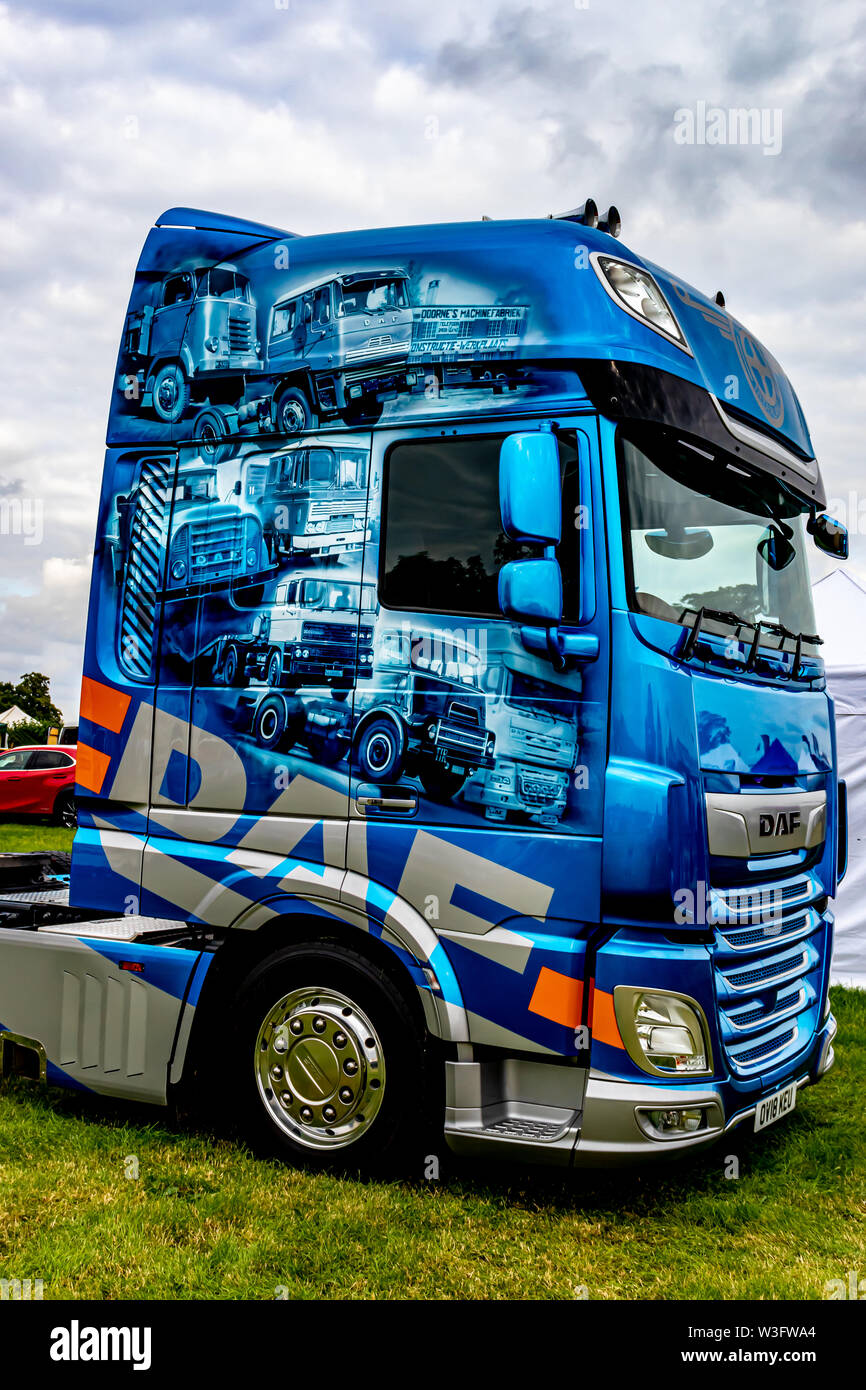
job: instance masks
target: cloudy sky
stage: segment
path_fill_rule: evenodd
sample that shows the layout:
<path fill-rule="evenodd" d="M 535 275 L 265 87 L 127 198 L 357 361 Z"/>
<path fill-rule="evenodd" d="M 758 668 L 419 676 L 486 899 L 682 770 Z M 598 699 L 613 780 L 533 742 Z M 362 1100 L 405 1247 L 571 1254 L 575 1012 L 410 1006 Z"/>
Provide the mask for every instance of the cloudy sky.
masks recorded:
<path fill-rule="evenodd" d="M 827 483 L 849 526 L 856 526 L 866 421 L 866 197 L 864 191 L 866 11 L 854 0 L 824 6 L 793 0 L 474 0 L 152 0 L 141 6 L 109 0 L 0 2 L 0 268 L 3 298 L 0 365 L 0 519 L 23 517 L 22 534 L 0 534 L 0 679 L 44 669 L 68 718 L 76 715 L 91 548 L 116 347 L 140 244 L 156 215 L 173 204 L 214 208 L 304 233 L 400 223 L 548 214 L 594 197 L 601 206 L 616 201 L 624 218 L 623 241 L 709 293 L 723 287 L 729 308 L 762 338 L 787 369 L 802 400 Z M 707 106 L 765 108 L 782 147 L 678 144 L 675 113 Z M 852 565 L 866 581 L 866 488 Z"/>

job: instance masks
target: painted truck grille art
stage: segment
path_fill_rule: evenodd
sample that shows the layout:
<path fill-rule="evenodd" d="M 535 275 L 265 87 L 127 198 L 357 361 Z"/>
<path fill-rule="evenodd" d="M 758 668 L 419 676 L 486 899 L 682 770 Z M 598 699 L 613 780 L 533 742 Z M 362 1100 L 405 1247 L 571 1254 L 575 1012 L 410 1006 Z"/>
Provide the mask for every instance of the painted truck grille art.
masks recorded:
<path fill-rule="evenodd" d="M 157 618 L 157 595 L 161 585 L 164 560 L 164 538 L 166 511 L 173 469 L 173 459 L 155 458 L 144 462 L 140 478 L 138 504 L 135 508 L 129 542 L 129 554 L 124 580 L 118 631 L 121 664 L 135 677 L 148 678 L 153 666 L 155 629 Z"/>

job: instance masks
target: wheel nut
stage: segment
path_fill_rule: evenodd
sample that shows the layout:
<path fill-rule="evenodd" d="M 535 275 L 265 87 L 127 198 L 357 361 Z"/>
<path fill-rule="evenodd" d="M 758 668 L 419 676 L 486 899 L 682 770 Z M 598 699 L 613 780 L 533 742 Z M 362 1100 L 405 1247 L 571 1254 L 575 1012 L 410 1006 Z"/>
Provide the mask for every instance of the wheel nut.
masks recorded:
<path fill-rule="evenodd" d="M 271 1070 L 271 1077 L 275 1080 L 280 1080 L 283 1074 L 281 1066 L 275 1065 Z"/>
<path fill-rule="evenodd" d="M 291 1030 L 295 1035 L 300 1034 L 303 1030 L 304 1025 L 302 1020 L 298 1018 L 294 1018 L 290 1024 Z"/>
<path fill-rule="evenodd" d="M 315 1032 L 320 1034 L 325 1030 L 326 1024 L 324 1019 L 318 1016 L 313 1019 L 313 1028 Z"/>
<path fill-rule="evenodd" d="M 288 1108 L 292 1104 L 293 1098 L 292 1094 L 288 1091 L 284 1091 L 280 1097 L 282 1104 Z"/>
<path fill-rule="evenodd" d="M 346 1045 L 347 1038 L 344 1032 L 337 1032 L 333 1038 L 333 1044 L 336 1048 L 341 1049 Z"/>
<path fill-rule="evenodd" d="M 273 1046 L 274 1051 L 280 1054 L 286 1052 L 288 1045 L 287 1038 L 283 1032 L 280 1032 L 274 1035 Z"/>
<path fill-rule="evenodd" d="M 329 1122 L 333 1121 L 336 1117 L 336 1110 L 331 1106 L 326 1106 L 323 1110 L 323 1118 Z"/>
<path fill-rule="evenodd" d="M 353 1098 L 353 1093 L 350 1088 L 343 1086 L 339 1092 L 339 1098 L 345 1105 L 351 1102 Z"/>
<path fill-rule="evenodd" d="M 347 1075 L 352 1076 L 356 1074 L 358 1070 L 358 1065 L 357 1061 L 349 1057 L 344 1064 L 344 1070 Z"/>
<path fill-rule="evenodd" d="M 313 1112 L 309 1107 L 305 1106 L 300 1110 L 300 1118 L 306 1123 L 312 1122 L 313 1117 Z"/>

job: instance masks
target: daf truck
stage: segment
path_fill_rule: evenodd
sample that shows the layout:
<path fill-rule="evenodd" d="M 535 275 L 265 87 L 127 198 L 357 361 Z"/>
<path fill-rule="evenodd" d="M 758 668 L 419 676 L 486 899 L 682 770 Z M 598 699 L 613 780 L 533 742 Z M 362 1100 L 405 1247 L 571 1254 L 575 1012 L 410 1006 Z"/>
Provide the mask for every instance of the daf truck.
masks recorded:
<path fill-rule="evenodd" d="M 620 243 L 618 214 L 600 221 L 593 202 L 560 216 L 302 236 L 190 207 L 169 209 L 146 236 L 131 304 L 136 307 L 172 272 L 234 276 L 230 305 L 255 303 L 271 334 L 310 293 L 327 287 L 329 312 L 398 338 L 402 365 L 418 286 L 439 286 L 447 326 L 410 337 L 413 369 L 435 381 L 451 334 L 468 376 L 509 390 L 398 390 L 375 421 L 261 416 L 244 458 L 243 516 L 259 518 L 273 459 L 364 450 L 352 559 L 311 546 L 302 571 L 278 546 L 266 571 L 251 542 L 230 541 L 209 582 L 198 584 L 189 526 L 218 523 L 239 464 L 183 503 L 200 452 L 176 414 L 186 388 L 153 383 L 164 417 L 142 429 L 121 392 L 114 392 L 98 511 L 77 742 L 77 826 L 70 861 L 39 855 L 0 859 L 0 1069 L 87 1092 L 165 1105 L 186 1090 L 292 1162 L 365 1168 L 440 1149 L 575 1167 L 663 1161 L 785 1120 L 832 1067 L 835 1026 L 829 999 L 834 894 L 846 863 L 846 811 L 807 567 L 810 546 L 844 558 L 848 536 L 826 513 L 825 487 L 798 398 L 779 362 L 723 303 Z M 261 684 L 271 582 L 336 584 L 345 571 L 341 680 L 289 689 Z M 227 681 L 208 662 L 178 658 L 235 625 L 258 635 Z M 119 499 L 147 495 L 124 529 L 123 584 L 112 561 Z M 193 308 L 171 360 L 202 360 Z M 294 629 L 280 645 L 283 681 L 297 646 Z M 307 485 L 285 476 L 287 507 Z M 490 306 L 482 340 L 466 329 Z M 350 302 L 381 287 L 385 304 Z"/>

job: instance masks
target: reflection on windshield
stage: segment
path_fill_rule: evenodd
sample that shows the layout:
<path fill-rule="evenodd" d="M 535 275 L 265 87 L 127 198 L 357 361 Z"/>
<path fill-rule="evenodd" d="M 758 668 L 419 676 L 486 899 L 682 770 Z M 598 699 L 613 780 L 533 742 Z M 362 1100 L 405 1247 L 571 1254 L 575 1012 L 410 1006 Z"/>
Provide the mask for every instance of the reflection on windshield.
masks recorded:
<path fill-rule="evenodd" d="M 350 285 L 343 285 L 337 311 L 340 316 L 408 307 L 405 279 L 370 278 L 356 281 Z"/>
<path fill-rule="evenodd" d="M 342 582 L 326 582 L 311 579 L 303 581 L 302 602 L 305 607 L 313 607 L 339 611 L 358 611 L 359 587 L 358 583 Z M 375 606 L 375 591 L 372 585 L 364 585 L 360 593 L 362 611 L 373 611 Z"/>
<path fill-rule="evenodd" d="M 732 464 L 701 456 L 674 439 L 641 440 L 640 446 L 621 435 L 621 451 L 627 507 L 627 548 L 631 559 L 633 588 L 632 605 L 636 610 L 672 622 L 686 622 L 688 610 L 716 609 L 745 623 L 781 624 L 795 634 L 815 634 L 815 623 L 805 546 L 804 505 L 768 477 L 761 477 Z"/>

